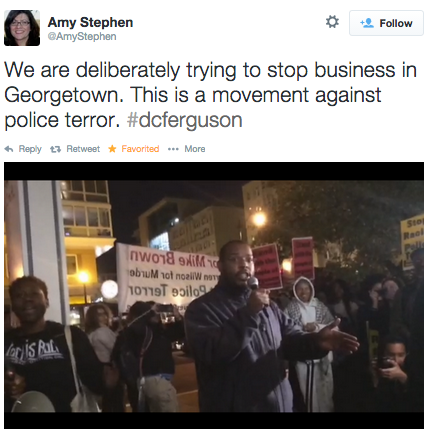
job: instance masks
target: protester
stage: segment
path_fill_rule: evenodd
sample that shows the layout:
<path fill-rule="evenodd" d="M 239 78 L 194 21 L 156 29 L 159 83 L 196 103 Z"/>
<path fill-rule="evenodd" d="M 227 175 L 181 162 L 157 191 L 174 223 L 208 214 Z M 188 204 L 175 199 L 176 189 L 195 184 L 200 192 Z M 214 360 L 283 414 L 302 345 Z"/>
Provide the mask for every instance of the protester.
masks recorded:
<path fill-rule="evenodd" d="M 116 335 L 110 328 L 112 320 L 112 313 L 107 305 L 103 304 L 93 304 L 88 309 L 85 316 L 85 329 L 91 343 L 100 361 L 105 364 L 110 364 L 112 350 L 116 340 Z"/>
<path fill-rule="evenodd" d="M 357 331 L 356 322 L 357 313 L 359 308 L 357 304 L 352 300 L 352 296 L 350 288 L 347 282 L 341 279 L 336 279 L 328 296 L 328 307 L 332 315 L 341 319 L 340 329 L 345 332 L 355 335 Z"/>
<path fill-rule="evenodd" d="M 369 349 L 368 338 L 370 330 L 378 332 L 380 338 L 387 336 L 390 330 L 390 310 L 382 291 L 382 283 L 384 279 L 383 275 L 375 274 L 367 277 L 362 284 L 362 298 L 364 303 L 359 309 L 357 315 L 360 346 L 360 350 L 367 354 Z"/>
<path fill-rule="evenodd" d="M 348 375 L 350 383 L 346 385 L 353 398 L 350 397 L 353 404 L 350 410 L 356 412 L 364 412 L 368 411 L 369 403 L 371 399 L 374 389 L 372 370 L 372 361 L 378 357 L 379 348 L 378 339 L 382 339 L 388 335 L 390 329 L 389 320 L 390 312 L 389 307 L 382 293 L 382 283 L 385 276 L 378 274 L 373 274 L 366 277 L 361 286 L 361 291 L 360 295 L 362 303 L 357 313 L 357 325 L 358 337 L 360 344 L 359 350 L 353 359 L 353 364 L 348 365 Z M 354 380 L 351 380 L 350 376 L 354 376 Z"/>
<path fill-rule="evenodd" d="M 382 285 L 382 293 L 384 297 L 389 303 L 391 308 L 393 307 L 393 303 L 395 299 L 395 298 L 403 286 L 403 282 L 399 279 L 392 277 L 388 277 L 383 280 Z"/>
<path fill-rule="evenodd" d="M 76 394 L 75 380 L 73 376 L 69 351 L 65 336 L 65 330 L 64 325 L 51 321 L 46 321 L 44 317 L 49 303 L 47 285 L 41 280 L 32 276 L 24 276 L 14 281 L 10 286 L 10 294 L 12 310 L 16 315 L 20 323 L 19 327 L 5 334 L 5 342 L 4 346 L 5 360 L 10 367 L 5 374 L 5 411 L 10 411 L 15 401 L 24 393 L 30 391 L 37 391 L 43 393 L 51 400 L 56 412 L 71 412 L 70 405 Z M 96 355 L 86 335 L 77 326 L 71 326 L 71 331 L 74 355 L 76 360 L 77 371 L 81 381 L 89 390 L 98 395 L 102 394 L 104 389 L 103 368 Z"/>
<path fill-rule="evenodd" d="M 374 410 L 380 412 L 405 412 L 407 408 L 407 402 L 406 394 L 408 377 L 404 369 L 407 352 L 406 343 L 402 338 L 395 336 L 389 336 L 383 343 L 380 360 L 375 362 L 374 366 L 377 374 L 377 383 L 376 394 L 372 399 L 374 406 Z"/>
<path fill-rule="evenodd" d="M 112 360 L 119 369 L 123 380 L 127 385 L 130 402 L 133 412 L 147 411 L 154 412 L 178 412 L 178 404 L 176 391 L 172 384 L 172 380 L 175 372 L 175 367 L 172 350 L 172 343 L 184 337 L 184 330 L 182 318 L 177 308 L 174 307 L 175 322 L 163 325 L 161 321 L 158 305 L 153 302 L 136 302 L 130 309 L 129 324 L 118 336 L 112 355 Z M 141 403 L 141 398 L 145 400 L 145 404 Z"/>
<path fill-rule="evenodd" d="M 308 412 L 331 412 L 334 410 L 333 399 L 333 378 L 331 362 L 332 357 L 330 354 L 321 359 L 304 362 L 298 361 L 295 365 L 298 380 L 302 396 L 304 400 Z M 288 315 L 300 325 L 303 331 L 310 333 L 318 332 L 329 324 L 333 323 L 334 319 L 327 307 L 315 297 L 315 292 L 314 287 L 311 281 L 304 277 L 299 277 L 293 288 L 295 298 L 287 306 Z"/>
<path fill-rule="evenodd" d="M 110 329 L 112 322 L 112 313 L 110 309 L 106 304 L 98 303 L 90 306 L 87 311 L 85 317 L 85 328 L 91 343 L 100 362 L 103 363 L 106 372 L 114 374 L 116 372 L 112 369 L 111 358 L 112 352 L 116 339 L 116 334 Z M 107 388 L 102 400 L 102 412 L 125 412 L 123 387 L 120 382 L 112 390 Z"/>
<path fill-rule="evenodd" d="M 192 301 L 185 314 L 186 336 L 195 359 L 199 393 L 200 412 L 291 412 L 293 408 L 291 387 L 286 376 L 283 360 L 303 361 L 324 358 L 330 350 L 343 349 L 349 351 L 355 351 L 359 345 L 354 337 L 335 330 L 338 321 L 316 333 L 305 333 L 297 326 L 270 300 L 268 290 L 251 291 L 248 287 L 248 279 L 254 275 L 253 255 L 250 246 L 240 241 L 230 241 L 220 251 L 218 265 L 221 275 L 218 285 L 210 292 Z"/>
<path fill-rule="evenodd" d="M 281 310 L 285 312 L 290 301 L 291 300 L 286 290 L 272 290 L 270 293 L 270 299 L 277 304 L 277 305 L 280 309 Z"/>
<path fill-rule="evenodd" d="M 411 259 L 413 266 L 413 271 L 412 280 L 405 286 L 399 290 L 395 296 L 392 308 L 391 325 L 391 331 L 395 333 L 401 334 L 405 337 L 409 337 L 413 321 L 413 310 L 416 297 L 424 281 L 424 248 L 419 248 L 411 253 Z"/>
<path fill-rule="evenodd" d="M 410 353 L 406 363 L 406 367 L 409 379 L 408 406 L 408 411 L 415 412 L 424 412 L 424 278 L 423 276 L 421 284 L 416 294 L 414 306 L 412 314 L 412 320 L 410 338 Z"/>

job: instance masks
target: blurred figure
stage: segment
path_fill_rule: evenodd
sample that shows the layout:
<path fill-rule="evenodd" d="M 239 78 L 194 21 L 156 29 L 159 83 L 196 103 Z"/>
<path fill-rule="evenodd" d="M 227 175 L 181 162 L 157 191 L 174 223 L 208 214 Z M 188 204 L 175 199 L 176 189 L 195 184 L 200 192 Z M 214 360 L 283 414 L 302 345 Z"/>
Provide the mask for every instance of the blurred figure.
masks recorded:
<path fill-rule="evenodd" d="M 283 290 L 272 290 L 270 293 L 270 299 L 274 301 L 283 312 L 285 312 L 289 303 L 291 299 L 287 291 Z"/>
<path fill-rule="evenodd" d="M 333 377 L 331 363 L 332 356 L 330 354 L 319 360 L 301 362 L 296 362 L 295 368 L 302 396 L 305 402 L 306 408 L 308 412 L 331 412 L 334 410 L 333 399 Z M 300 325 L 303 331 L 310 333 L 318 332 L 325 327 L 333 323 L 334 319 L 327 307 L 315 297 L 315 293 L 313 285 L 310 280 L 304 277 L 300 277 L 294 285 L 293 289 L 295 297 L 290 301 L 287 307 L 288 316 Z"/>
<path fill-rule="evenodd" d="M 99 303 L 100 304 L 94 304 L 89 307 L 85 316 L 85 329 L 91 343 L 100 361 L 105 364 L 109 365 L 110 363 L 112 350 L 116 340 L 116 335 L 110 328 L 112 321 L 112 313 L 110 309 L 107 305 Z"/>
<path fill-rule="evenodd" d="M 47 285 L 41 280 L 32 276 L 24 276 L 14 281 L 10 286 L 10 294 L 12 310 L 19 320 L 20 326 L 5 334 L 4 343 L 5 361 L 10 365 L 12 370 L 5 377 L 4 388 L 5 402 L 5 411 L 10 411 L 15 400 L 27 391 L 37 391 L 45 394 L 54 406 L 56 412 L 71 412 L 71 404 L 76 395 L 76 388 L 70 360 L 70 354 L 65 335 L 64 325 L 56 322 L 45 320 L 45 314 L 49 304 Z M 95 394 L 100 395 L 104 392 L 103 369 L 85 333 L 75 326 L 70 326 L 73 348 L 78 374 L 82 384 Z"/>
<path fill-rule="evenodd" d="M 333 284 L 332 290 L 328 297 L 328 307 L 332 315 L 341 319 L 340 330 L 352 334 L 356 334 L 357 330 L 356 325 L 356 319 L 359 306 L 352 299 L 350 288 L 347 282 L 341 279 L 336 279 Z"/>
<path fill-rule="evenodd" d="M 410 353 L 406 363 L 406 367 L 409 378 L 408 405 L 408 411 L 415 412 L 424 412 L 424 274 L 416 295 L 412 316 L 412 321 L 410 335 Z"/>
<path fill-rule="evenodd" d="M 379 274 L 375 274 L 367 277 L 362 284 L 361 293 L 363 304 L 359 309 L 357 314 L 358 336 L 360 343 L 360 348 L 355 359 L 354 380 L 355 392 L 357 396 L 357 406 L 355 411 L 364 412 L 368 411 L 371 402 L 374 389 L 372 365 L 372 361 L 378 358 L 379 348 L 379 341 L 388 336 L 390 328 L 389 322 L 390 316 L 390 310 L 387 302 L 383 295 L 382 288 L 382 283 L 385 277 Z"/>
<path fill-rule="evenodd" d="M 378 332 L 380 339 L 384 338 L 389 334 L 390 326 L 390 311 L 388 302 L 382 289 L 384 278 L 382 275 L 376 274 L 367 277 L 363 283 L 362 290 L 362 297 L 364 304 L 359 309 L 357 316 L 359 328 L 359 338 L 361 345 L 361 351 L 368 353 L 369 346 L 368 339 L 370 330 Z"/>
<path fill-rule="evenodd" d="M 384 298 L 390 303 L 390 307 L 392 307 L 396 296 L 399 292 L 403 286 L 403 282 L 396 278 L 392 277 L 388 277 L 383 280 L 382 285 L 382 293 Z"/>
<path fill-rule="evenodd" d="M 127 385 L 130 404 L 134 412 L 148 411 L 153 412 L 178 412 L 178 405 L 176 391 L 172 384 L 175 368 L 172 347 L 172 343 L 185 337 L 182 318 L 176 306 L 173 308 L 175 322 L 163 325 L 157 303 L 151 302 L 136 302 L 130 309 L 128 326 L 119 334 L 112 355 L 112 359 L 119 369 L 122 377 Z"/>
<path fill-rule="evenodd" d="M 373 364 L 376 372 L 377 384 L 375 396 L 372 399 L 374 403 L 374 410 L 378 412 L 406 412 L 408 400 L 407 402 L 406 394 L 408 377 L 404 369 L 407 354 L 406 343 L 401 337 L 393 336 L 388 336 L 382 344 L 381 354 L 381 358 Z"/>
<path fill-rule="evenodd" d="M 420 248 L 411 253 L 411 258 L 414 268 L 412 279 L 407 285 L 400 289 L 396 294 L 393 303 L 391 321 L 391 331 L 395 333 L 401 334 L 405 337 L 409 337 L 413 320 L 413 312 L 415 300 L 420 289 L 423 285 L 424 281 L 424 249 Z"/>
<path fill-rule="evenodd" d="M 90 306 L 85 315 L 85 328 L 91 344 L 99 360 L 104 366 L 106 374 L 115 375 L 111 361 L 111 357 L 116 338 L 116 334 L 110 329 L 113 317 L 110 309 L 106 304 L 98 303 Z M 111 388 L 107 390 L 103 396 L 101 405 L 103 412 L 125 412 L 123 387 L 119 382 L 119 375 L 118 382 Z"/>

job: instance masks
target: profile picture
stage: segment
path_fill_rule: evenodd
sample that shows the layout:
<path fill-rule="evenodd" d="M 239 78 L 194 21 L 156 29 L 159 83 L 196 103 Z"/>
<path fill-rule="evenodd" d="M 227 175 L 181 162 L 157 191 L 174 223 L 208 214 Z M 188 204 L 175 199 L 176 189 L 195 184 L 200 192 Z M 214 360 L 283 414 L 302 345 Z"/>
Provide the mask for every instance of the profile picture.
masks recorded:
<path fill-rule="evenodd" d="M 5 30 L 4 41 L 5 46 L 40 46 L 40 15 L 38 10 L 9 10 L 5 12 L 5 19 L 4 26 Z"/>

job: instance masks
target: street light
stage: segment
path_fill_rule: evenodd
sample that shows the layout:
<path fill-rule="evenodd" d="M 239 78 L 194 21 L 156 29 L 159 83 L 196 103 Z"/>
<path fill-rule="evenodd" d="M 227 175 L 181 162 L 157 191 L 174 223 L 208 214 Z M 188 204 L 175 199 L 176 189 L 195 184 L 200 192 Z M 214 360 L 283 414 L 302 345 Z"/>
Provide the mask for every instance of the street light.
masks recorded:
<path fill-rule="evenodd" d="M 89 276 L 88 273 L 84 272 L 80 272 L 78 276 L 78 277 L 80 281 L 83 285 L 84 294 L 84 298 L 85 304 L 88 304 L 87 293 L 86 284 L 87 284 L 89 280 Z"/>
<path fill-rule="evenodd" d="M 289 274 L 293 273 L 292 272 L 292 260 L 290 259 L 284 259 L 282 263 L 282 267 L 285 272 Z"/>
<path fill-rule="evenodd" d="M 266 224 L 267 220 L 265 213 L 261 212 L 257 212 L 259 213 L 251 214 L 245 218 L 245 228 L 247 228 L 247 224 L 248 225 L 250 221 L 255 227 L 260 228 L 264 226 Z M 239 220 L 238 226 L 239 230 L 239 235 L 241 241 L 243 239 L 242 226 L 242 222 Z"/>
<path fill-rule="evenodd" d="M 256 213 L 253 218 L 253 223 L 254 221 L 255 226 L 259 227 L 263 227 L 266 223 L 267 222 L 267 218 L 265 214 L 262 212 L 258 212 L 260 213 Z"/>

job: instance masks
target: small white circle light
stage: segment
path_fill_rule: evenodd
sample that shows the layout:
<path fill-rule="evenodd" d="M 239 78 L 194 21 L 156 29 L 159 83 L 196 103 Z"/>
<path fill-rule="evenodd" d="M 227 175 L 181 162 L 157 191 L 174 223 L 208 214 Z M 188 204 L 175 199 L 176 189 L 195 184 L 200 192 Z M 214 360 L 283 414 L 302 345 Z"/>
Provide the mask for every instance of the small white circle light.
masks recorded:
<path fill-rule="evenodd" d="M 103 283 L 101 287 L 101 292 L 103 297 L 108 300 L 113 299 L 117 296 L 118 292 L 118 286 L 116 282 L 112 280 L 108 280 L 104 282 Z"/>

